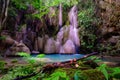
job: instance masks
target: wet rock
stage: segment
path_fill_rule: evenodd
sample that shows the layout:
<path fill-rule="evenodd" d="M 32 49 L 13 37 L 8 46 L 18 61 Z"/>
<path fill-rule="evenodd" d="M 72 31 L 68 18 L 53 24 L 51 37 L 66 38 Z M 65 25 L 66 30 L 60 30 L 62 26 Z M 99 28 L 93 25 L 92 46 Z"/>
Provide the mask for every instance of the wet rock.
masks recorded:
<path fill-rule="evenodd" d="M 45 45 L 44 52 L 45 53 L 55 53 L 56 52 L 55 43 L 54 39 L 53 38 L 49 38 L 46 43 Z"/>
<path fill-rule="evenodd" d="M 78 30 L 77 28 L 73 28 L 73 26 L 70 26 L 69 37 L 70 41 L 71 39 L 72 41 L 74 44 L 74 45 L 79 47 L 80 45 L 80 41 L 79 37 Z"/>
<path fill-rule="evenodd" d="M 65 44 L 63 46 L 64 53 L 75 53 L 76 52 L 74 42 L 73 44 L 72 40 L 67 40 Z"/>
<path fill-rule="evenodd" d="M 39 49 L 38 44 L 38 38 L 36 38 L 34 45 L 34 50 L 37 51 L 38 51 L 38 47 Z"/>
<path fill-rule="evenodd" d="M 59 53 L 61 45 L 60 42 L 56 41 L 55 44 L 55 49 L 56 47 L 55 53 Z"/>
<path fill-rule="evenodd" d="M 33 51 L 30 53 L 35 54 L 39 54 L 41 52 L 37 51 Z"/>
<path fill-rule="evenodd" d="M 70 28 L 69 26 L 65 26 L 64 30 L 63 39 L 63 43 L 64 43 L 68 40 L 69 36 L 69 32 Z"/>
<path fill-rule="evenodd" d="M 63 31 L 61 27 L 61 30 L 58 32 L 56 41 L 60 42 L 60 45 L 62 43 L 64 31 Z"/>
<path fill-rule="evenodd" d="M 0 34 L 2 38 L 3 36 L 3 39 L 1 39 L 2 43 L 6 44 L 13 45 L 15 41 L 9 34 L 8 32 L 2 31 L 4 32 L 0 32 L 2 33 Z"/>
<path fill-rule="evenodd" d="M 60 48 L 60 52 L 58 53 L 65 53 L 65 52 L 62 46 Z"/>
<path fill-rule="evenodd" d="M 14 44 L 15 40 L 14 40 L 9 36 L 7 36 L 3 42 L 5 42 L 7 44 L 12 44 L 10 45 Z"/>
<path fill-rule="evenodd" d="M 42 51 L 44 46 L 43 47 L 44 43 L 43 38 L 39 37 L 38 38 L 38 50 Z"/>

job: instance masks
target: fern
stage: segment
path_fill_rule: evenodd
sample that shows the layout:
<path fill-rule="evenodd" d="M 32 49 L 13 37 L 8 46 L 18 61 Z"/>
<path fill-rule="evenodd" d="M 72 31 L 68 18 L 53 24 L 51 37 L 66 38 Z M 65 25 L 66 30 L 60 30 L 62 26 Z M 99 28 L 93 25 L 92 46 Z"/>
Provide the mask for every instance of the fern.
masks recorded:
<path fill-rule="evenodd" d="M 74 75 L 74 80 L 83 80 L 83 76 L 81 75 L 81 71 L 76 71 L 76 73 Z"/>
<path fill-rule="evenodd" d="M 111 73 L 110 72 L 110 77 L 117 78 L 115 79 L 120 79 L 120 67 L 117 67 L 113 68 L 109 68 L 109 70 Z"/>
<path fill-rule="evenodd" d="M 70 80 L 65 71 L 58 71 L 60 70 L 56 71 L 50 75 L 50 77 L 42 79 L 45 80 Z"/>
<path fill-rule="evenodd" d="M 109 75 L 106 68 L 107 67 L 106 64 L 103 64 L 99 66 L 98 69 L 100 71 L 103 73 L 106 79 L 107 80 L 109 79 Z"/>

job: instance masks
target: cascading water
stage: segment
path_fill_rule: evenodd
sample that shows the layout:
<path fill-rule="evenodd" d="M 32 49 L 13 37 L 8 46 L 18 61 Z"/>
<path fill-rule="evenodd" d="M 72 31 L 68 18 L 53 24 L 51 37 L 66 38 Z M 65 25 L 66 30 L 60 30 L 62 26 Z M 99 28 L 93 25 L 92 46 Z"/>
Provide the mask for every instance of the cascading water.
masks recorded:
<path fill-rule="evenodd" d="M 46 53 L 76 53 L 77 50 L 76 50 L 80 45 L 80 41 L 78 32 L 78 28 L 76 27 L 78 27 L 77 16 L 77 9 L 76 5 L 72 7 L 69 13 L 68 14 L 69 19 L 68 17 L 68 19 L 70 23 L 69 25 L 64 25 L 63 27 L 62 21 L 63 23 L 62 18 L 62 4 L 60 4 L 59 7 L 59 11 L 58 18 L 59 22 L 58 23 L 58 28 L 59 26 L 58 32 L 56 36 L 56 39 L 55 37 L 51 37 L 47 36 L 47 35 L 43 37 L 33 36 L 33 37 L 29 35 L 29 37 L 27 38 L 32 39 L 33 44 L 34 42 L 33 46 L 34 44 L 33 52 L 34 50 L 36 51 L 40 51 Z M 52 15 L 52 12 L 50 12 L 49 15 Z M 53 11 L 55 10 L 51 10 L 51 9 L 50 7 L 50 11 Z M 51 22 L 51 19 L 50 20 Z M 29 38 L 30 37 L 32 38 Z"/>
<path fill-rule="evenodd" d="M 60 4 L 59 9 L 59 30 L 56 36 L 56 39 L 52 37 L 40 38 L 38 38 L 38 45 L 39 43 L 38 49 L 43 49 L 44 51 L 44 53 L 58 53 L 56 54 L 49 54 L 45 55 L 45 58 L 40 59 L 35 57 L 35 59 L 40 60 L 38 61 L 51 62 L 61 62 L 68 61 L 74 59 L 78 59 L 84 56 L 85 55 L 78 54 L 74 54 L 72 53 L 77 53 L 77 50 L 80 46 L 80 41 L 78 32 L 78 28 L 76 27 L 78 27 L 77 16 L 77 9 L 76 5 L 74 6 L 73 6 L 68 15 L 69 17 L 69 19 L 70 25 L 68 25 L 62 26 L 62 4 Z M 62 55 L 63 53 L 66 54 L 68 55 Z M 60 53 L 62 54 L 57 54 Z M 42 42 L 42 46 L 41 44 Z"/>
<path fill-rule="evenodd" d="M 57 36 L 57 40 L 61 39 L 60 40 L 60 43 L 63 43 L 63 47 L 60 48 L 62 48 L 61 51 L 62 49 L 64 53 L 75 53 L 78 51 L 76 50 L 80 45 L 80 39 L 79 38 L 77 26 L 78 26 L 77 17 L 77 9 L 76 5 L 74 6 L 73 7 L 70 11 L 68 15 L 69 17 L 70 25 L 64 28 L 61 28 L 60 31 Z"/>
<path fill-rule="evenodd" d="M 59 31 L 61 29 L 62 25 L 62 4 L 60 2 L 59 11 Z"/>

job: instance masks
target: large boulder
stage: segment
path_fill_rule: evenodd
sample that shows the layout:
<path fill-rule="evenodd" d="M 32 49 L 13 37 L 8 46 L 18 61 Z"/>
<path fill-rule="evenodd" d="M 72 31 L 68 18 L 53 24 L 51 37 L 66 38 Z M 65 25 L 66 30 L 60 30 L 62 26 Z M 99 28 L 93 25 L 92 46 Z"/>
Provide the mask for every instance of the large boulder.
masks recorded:
<path fill-rule="evenodd" d="M 16 42 L 6 51 L 5 55 L 14 55 L 12 56 L 17 55 L 18 52 L 21 52 L 30 53 L 30 51 L 28 47 L 22 42 Z"/>

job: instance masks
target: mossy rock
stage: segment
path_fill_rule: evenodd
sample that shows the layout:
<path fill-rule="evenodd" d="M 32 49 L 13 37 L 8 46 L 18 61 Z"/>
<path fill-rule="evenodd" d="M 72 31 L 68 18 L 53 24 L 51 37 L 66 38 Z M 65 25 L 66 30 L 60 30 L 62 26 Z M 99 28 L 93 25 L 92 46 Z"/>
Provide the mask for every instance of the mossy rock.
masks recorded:
<path fill-rule="evenodd" d="M 19 61 L 16 59 L 14 59 L 10 62 L 13 63 L 17 63 Z"/>
<path fill-rule="evenodd" d="M 83 77 L 83 80 L 105 80 L 105 78 L 103 74 L 99 71 L 95 69 L 89 69 L 91 70 L 86 70 L 82 71 L 80 75 Z"/>

